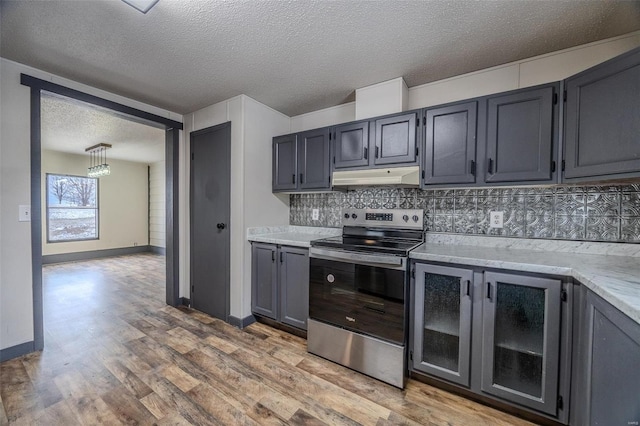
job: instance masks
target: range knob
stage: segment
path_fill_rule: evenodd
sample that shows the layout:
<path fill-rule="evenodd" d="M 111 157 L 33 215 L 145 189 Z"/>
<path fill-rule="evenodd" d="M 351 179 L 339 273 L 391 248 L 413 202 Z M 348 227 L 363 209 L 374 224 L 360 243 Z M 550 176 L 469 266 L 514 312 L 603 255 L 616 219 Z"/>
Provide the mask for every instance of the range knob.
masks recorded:
<path fill-rule="evenodd" d="M 354 213 L 351 215 L 352 219 L 356 219 L 357 217 L 358 216 Z"/>
<path fill-rule="evenodd" d="M 344 216 L 345 219 L 348 219 L 350 217 L 349 213 L 345 213 Z"/>
<path fill-rule="evenodd" d="M 405 216 L 404 214 L 402 218 L 406 223 L 409 219 L 409 216 L 405 214 Z"/>
<path fill-rule="evenodd" d="M 418 222 L 419 218 L 418 215 L 413 215 L 412 219 L 413 219 L 414 222 Z"/>

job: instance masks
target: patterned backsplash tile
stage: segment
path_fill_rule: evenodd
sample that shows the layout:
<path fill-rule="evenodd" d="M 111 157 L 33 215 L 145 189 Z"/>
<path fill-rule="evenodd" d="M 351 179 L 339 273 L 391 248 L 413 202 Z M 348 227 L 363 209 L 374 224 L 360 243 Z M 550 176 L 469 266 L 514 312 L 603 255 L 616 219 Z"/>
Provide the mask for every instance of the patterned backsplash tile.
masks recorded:
<path fill-rule="evenodd" d="M 341 227 L 341 211 L 345 208 L 389 209 L 393 208 L 424 209 L 425 229 L 431 232 L 438 232 L 515 237 L 640 243 L 640 184 L 617 186 L 568 186 L 544 187 L 428 190 L 380 187 L 364 188 L 343 192 L 296 194 L 290 195 L 290 224 L 304 226 Z M 504 225 L 503 229 L 489 228 L 489 215 L 491 211 L 504 211 Z M 319 209 L 319 220 L 312 220 L 312 209 Z"/>

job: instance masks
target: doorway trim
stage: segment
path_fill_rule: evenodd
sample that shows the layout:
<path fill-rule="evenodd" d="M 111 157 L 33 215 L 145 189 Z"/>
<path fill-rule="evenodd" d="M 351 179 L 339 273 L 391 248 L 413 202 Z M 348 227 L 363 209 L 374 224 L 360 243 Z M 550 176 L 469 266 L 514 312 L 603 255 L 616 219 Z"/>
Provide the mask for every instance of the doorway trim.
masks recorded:
<path fill-rule="evenodd" d="M 155 127 L 165 129 L 166 225 L 166 304 L 173 306 L 179 305 L 179 259 L 178 184 L 179 131 L 183 129 L 182 123 L 119 103 L 27 75 L 21 73 L 21 84 L 30 87 L 30 143 L 31 153 L 30 157 L 31 191 L 31 244 L 34 336 L 33 350 L 38 351 L 44 349 L 42 279 L 42 251 L 41 160 L 41 91 L 46 91 L 125 114 L 137 121 Z"/>

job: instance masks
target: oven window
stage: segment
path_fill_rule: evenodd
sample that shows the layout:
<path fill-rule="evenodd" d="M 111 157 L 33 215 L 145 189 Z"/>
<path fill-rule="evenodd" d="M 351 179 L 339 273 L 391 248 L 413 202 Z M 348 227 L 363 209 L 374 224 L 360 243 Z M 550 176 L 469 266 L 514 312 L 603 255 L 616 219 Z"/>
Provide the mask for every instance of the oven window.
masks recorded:
<path fill-rule="evenodd" d="M 310 318 L 389 341 L 400 344 L 404 344 L 404 312 L 405 272 L 396 270 L 311 258 L 310 263 Z"/>

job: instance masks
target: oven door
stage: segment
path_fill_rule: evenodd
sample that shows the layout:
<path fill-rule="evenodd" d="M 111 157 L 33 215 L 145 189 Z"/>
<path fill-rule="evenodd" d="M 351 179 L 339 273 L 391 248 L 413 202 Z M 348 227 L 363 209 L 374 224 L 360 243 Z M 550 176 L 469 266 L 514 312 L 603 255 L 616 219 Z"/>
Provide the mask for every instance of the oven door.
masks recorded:
<path fill-rule="evenodd" d="M 406 257 L 357 253 L 311 247 L 310 255 L 309 317 L 322 322 L 398 344 L 403 346 L 405 338 L 405 305 Z"/>

